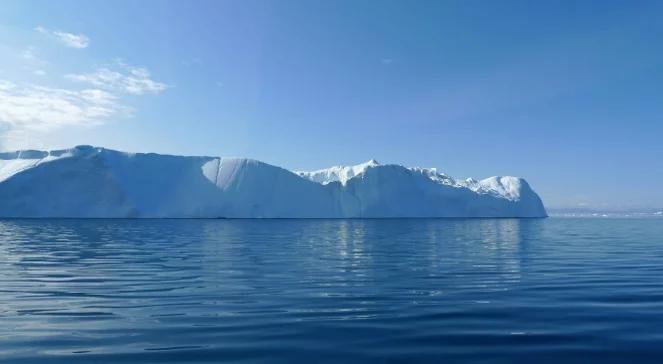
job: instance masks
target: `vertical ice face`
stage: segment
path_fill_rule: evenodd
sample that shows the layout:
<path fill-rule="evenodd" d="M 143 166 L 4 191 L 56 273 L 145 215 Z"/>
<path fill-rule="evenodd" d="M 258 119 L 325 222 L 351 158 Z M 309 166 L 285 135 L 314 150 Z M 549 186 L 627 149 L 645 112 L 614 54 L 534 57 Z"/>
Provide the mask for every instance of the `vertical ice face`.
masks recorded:
<path fill-rule="evenodd" d="M 208 180 L 216 185 L 218 177 L 220 164 L 220 158 L 215 158 L 204 163 L 201 169 L 203 174 Z"/>
<path fill-rule="evenodd" d="M 470 179 L 458 181 L 432 168 L 408 168 L 397 165 L 382 165 L 373 160 L 354 166 L 338 166 L 311 172 L 293 172 L 255 160 L 238 158 L 191 157 L 151 154 L 134 154 L 81 145 L 71 149 L 46 152 L 36 151 L 0 153 L 0 217 L 340 217 L 462 217 L 483 216 L 506 217 L 541 217 L 547 215 L 540 199 L 524 179 L 513 177 L 492 177 L 478 182 Z"/>

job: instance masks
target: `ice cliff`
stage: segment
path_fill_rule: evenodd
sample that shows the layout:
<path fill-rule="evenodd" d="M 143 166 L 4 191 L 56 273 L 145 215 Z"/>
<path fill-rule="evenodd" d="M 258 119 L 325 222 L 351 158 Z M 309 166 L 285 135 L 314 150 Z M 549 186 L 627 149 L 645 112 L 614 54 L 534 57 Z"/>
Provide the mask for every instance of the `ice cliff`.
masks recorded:
<path fill-rule="evenodd" d="M 412 168 L 390 164 L 382 165 L 373 160 L 356 166 L 341 166 L 310 172 L 294 172 L 254 160 L 237 158 L 194 157 L 153 154 L 127 153 L 90 146 L 79 146 L 68 150 L 46 151 L 24 151 L 0 153 L 0 217 L 154 217 L 303 218 L 458 217 L 546 217 L 546 212 L 540 199 L 524 179 L 515 177 L 492 177 L 482 180 L 456 180 L 434 169 Z"/>

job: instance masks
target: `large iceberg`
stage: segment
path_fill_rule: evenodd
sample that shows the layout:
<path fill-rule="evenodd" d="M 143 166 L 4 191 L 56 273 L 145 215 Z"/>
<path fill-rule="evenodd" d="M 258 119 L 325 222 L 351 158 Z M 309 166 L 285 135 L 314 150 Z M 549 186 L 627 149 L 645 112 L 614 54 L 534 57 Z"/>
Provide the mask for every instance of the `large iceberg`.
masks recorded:
<path fill-rule="evenodd" d="M 400 217 L 546 217 L 546 212 L 540 199 L 524 179 L 515 177 L 493 177 L 478 181 L 472 179 L 456 180 L 432 168 L 412 168 L 391 164 L 382 165 L 373 160 L 356 166 L 341 166 L 310 172 L 294 172 L 251 159 L 177 156 L 155 154 L 129 153 L 89 146 L 79 146 L 71 149 L 52 151 L 24 151 L 0 153 L 0 217 L 100 217 L 289 218 L 377 218 Z"/>

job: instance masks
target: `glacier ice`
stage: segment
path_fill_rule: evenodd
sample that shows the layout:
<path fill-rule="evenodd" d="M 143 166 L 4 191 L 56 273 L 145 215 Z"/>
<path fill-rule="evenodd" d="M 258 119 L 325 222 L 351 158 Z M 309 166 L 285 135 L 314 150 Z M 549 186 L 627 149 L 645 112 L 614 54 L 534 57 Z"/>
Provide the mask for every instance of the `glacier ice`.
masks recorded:
<path fill-rule="evenodd" d="M 302 171 L 295 171 L 296 174 L 309 180 L 323 184 L 327 184 L 331 182 L 339 182 L 345 186 L 348 180 L 365 172 L 367 168 L 378 166 L 378 162 L 374 160 L 369 161 L 355 166 L 336 166 L 329 168 L 310 172 Z"/>
<path fill-rule="evenodd" d="M 0 217 L 176 217 L 279 218 L 358 218 L 407 217 L 546 217 L 546 211 L 539 197 L 523 178 L 511 177 L 492 177 L 479 181 L 471 179 L 457 180 L 431 168 L 410 168 L 393 164 L 380 164 L 374 160 L 354 166 L 338 166 L 310 172 L 292 171 L 251 159 L 162 155 L 150 153 L 129 153 L 89 146 L 79 146 L 71 149 L 52 151 L 27 151 L 0 153 Z"/>

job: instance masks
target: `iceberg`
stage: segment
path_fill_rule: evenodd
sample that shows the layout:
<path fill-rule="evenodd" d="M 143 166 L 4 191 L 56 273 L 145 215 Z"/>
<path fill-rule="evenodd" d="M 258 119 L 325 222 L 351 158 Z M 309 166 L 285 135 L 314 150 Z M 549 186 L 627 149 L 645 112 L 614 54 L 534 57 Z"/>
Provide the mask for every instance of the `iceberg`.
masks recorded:
<path fill-rule="evenodd" d="M 478 181 L 473 179 L 457 180 L 431 168 L 410 168 L 394 164 L 381 164 L 374 160 L 354 166 L 338 166 L 310 172 L 288 170 L 252 159 L 163 155 L 151 153 L 129 153 L 91 146 L 78 146 L 71 149 L 51 151 L 32 150 L 0 153 L 0 217 L 135 218 L 387 218 L 410 217 L 547 217 L 546 211 L 541 200 L 524 179 L 516 177 L 492 177 Z"/>

